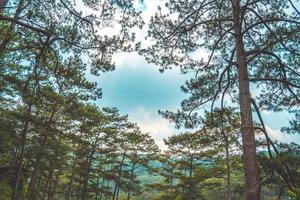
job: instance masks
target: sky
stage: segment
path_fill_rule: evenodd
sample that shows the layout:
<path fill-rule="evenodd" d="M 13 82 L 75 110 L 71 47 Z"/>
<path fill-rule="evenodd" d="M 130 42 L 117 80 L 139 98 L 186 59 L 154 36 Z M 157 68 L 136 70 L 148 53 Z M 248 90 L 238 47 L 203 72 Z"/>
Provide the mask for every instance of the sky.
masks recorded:
<path fill-rule="evenodd" d="M 174 68 L 163 73 L 158 72 L 159 66 L 147 63 L 143 57 L 134 52 L 130 53 L 119 53 L 113 57 L 116 64 L 116 69 L 111 72 L 101 73 L 99 77 L 89 77 L 92 81 L 96 81 L 103 90 L 103 97 L 95 103 L 101 107 L 107 106 L 119 108 L 121 114 L 128 114 L 130 121 L 137 123 L 143 132 L 149 132 L 157 144 L 162 149 L 167 149 L 162 140 L 181 131 L 174 129 L 174 124 L 170 123 L 158 114 L 158 109 L 165 110 L 175 111 L 180 108 L 181 101 L 188 96 L 181 91 L 180 87 L 188 79 L 190 75 L 186 75 L 180 73 L 179 69 Z M 274 113 L 263 110 L 262 114 L 269 134 L 272 139 L 285 142 L 295 142 L 300 143 L 300 137 L 284 134 L 280 131 L 280 127 L 288 125 L 288 120 L 292 118 L 292 115 L 285 113 Z M 158 5 L 164 2 L 161 0 L 149 0 L 137 1 L 136 6 L 143 10 L 142 16 L 146 23 L 149 21 L 151 15 L 154 14 Z M 143 41 L 147 33 L 147 25 L 141 30 L 137 30 L 137 40 Z M 200 56 L 205 56 L 208 54 L 205 52 L 199 52 Z M 255 113 L 253 118 L 257 119 Z"/>

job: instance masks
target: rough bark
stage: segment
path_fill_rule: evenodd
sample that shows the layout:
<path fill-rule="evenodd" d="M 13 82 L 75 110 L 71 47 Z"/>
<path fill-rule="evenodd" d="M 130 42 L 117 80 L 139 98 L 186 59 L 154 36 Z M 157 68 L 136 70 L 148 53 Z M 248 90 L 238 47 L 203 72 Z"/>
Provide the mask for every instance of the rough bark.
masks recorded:
<path fill-rule="evenodd" d="M 256 150 L 254 130 L 253 124 L 253 120 L 251 108 L 251 101 L 249 83 L 249 79 L 247 65 L 246 54 L 243 41 L 241 18 L 240 0 L 233 0 L 232 9 L 233 7 L 234 27 L 236 48 L 238 69 L 239 93 L 240 106 L 241 124 L 241 130 L 243 146 L 244 167 L 246 192 L 246 200 L 260 200 L 260 187 L 259 172 L 257 163 L 256 158 Z"/>

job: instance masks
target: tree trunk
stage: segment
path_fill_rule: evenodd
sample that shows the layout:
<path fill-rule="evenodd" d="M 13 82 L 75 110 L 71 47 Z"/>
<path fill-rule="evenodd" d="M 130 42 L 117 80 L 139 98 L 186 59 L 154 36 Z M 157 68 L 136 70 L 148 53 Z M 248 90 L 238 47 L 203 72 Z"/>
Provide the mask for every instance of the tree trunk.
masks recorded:
<path fill-rule="evenodd" d="M 243 41 L 241 16 L 240 4 L 240 0 L 234 0 L 232 5 L 233 9 L 234 25 L 235 39 L 237 56 L 239 89 L 240 106 L 241 124 L 241 130 L 243 146 L 244 166 L 245 177 L 246 197 L 247 200 L 260 200 L 260 187 L 259 172 L 257 163 L 256 158 L 256 149 L 252 115 L 249 82 L 248 72 L 247 65 L 246 54 Z"/>
<path fill-rule="evenodd" d="M 227 136 L 226 145 L 226 165 L 227 181 L 227 200 L 231 200 L 231 176 L 230 171 L 231 169 L 230 164 L 229 145 L 228 138 Z"/>
<path fill-rule="evenodd" d="M 21 144 L 20 155 L 17 161 L 16 160 L 17 167 L 16 176 L 14 185 L 12 195 L 12 200 L 16 200 L 17 198 L 17 191 L 19 187 L 20 178 L 22 173 L 22 169 L 23 165 L 22 164 L 24 156 L 25 147 L 26 139 L 29 123 L 28 117 L 29 117 L 31 110 L 31 105 L 29 105 L 27 111 L 27 116 L 24 125 L 21 135 Z"/>
<path fill-rule="evenodd" d="M 107 184 L 107 188 L 109 188 L 110 184 L 110 179 L 108 179 Z M 106 192 L 105 196 L 105 200 L 107 200 L 108 196 L 108 192 Z"/>
<path fill-rule="evenodd" d="M 95 146 L 92 150 L 92 152 L 90 154 L 88 161 L 88 163 L 86 171 L 84 178 L 83 187 L 82 195 L 81 199 L 84 200 L 86 195 L 87 187 L 88 187 L 89 175 L 91 168 L 91 166 L 93 158 L 95 151 Z"/>
<path fill-rule="evenodd" d="M 93 145 L 92 146 L 92 150 L 89 157 L 86 173 L 84 178 L 83 187 L 82 196 L 82 200 L 86 199 L 85 198 L 86 193 L 88 185 L 90 170 L 91 172 L 91 167 L 94 155 L 96 151 L 96 146 L 97 148 L 98 141 L 100 134 L 99 132 L 96 137 L 96 139 Z"/>
<path fill-rule="evenodd" d="M 37 177 L 39 174 L 41 170 L 41 161 L 44 151 L 46 147 L 46 142 L 48 138 L 48 133 L 45 132 L 44 134 L 45 134 L 42 140 L 39 151 L 38 152 L 34 168 L 30 182 L 28 190 L 28 198 L 30 199 L 34 199 L 34 197 L 33 196 L 37 193 L 36 184 Z M 53 108 L 50 115 L 48 122 L 47 128 L 49 129 L 51 126 L 54 117 L 55 111 L 56 113 L 55 108 Z"/>
<path fill-rule="evenodd" d="M 133 164 L 132 167 L 131 171 L 130 178 L 128 186 L 127 200 L 130 200 L 131 190 L 132 181 L 134 180 L 132 180 L 133 178 L 135 168 L 135 164 Z"/>
<path fill-rule="evenodd" d="M 48 199 L 47 197 L 48 200 L 49 200 L 52 186 L 54 170 L 54 168 L 53 164 L 50 164 L 50 168 L 48 176 L 47 181 L 44 192 L 42 200 L 43 199 L 44 199 L 46 192 L 47 192 Z M 57 145 L 55 149 L 54 157 L 55 159 L 57 158 L 60 146 L 62 137 L 62 131 L 59 135 L 59 137 Z M 55 161 L 57 161 L 56 159 Z"/>
<path fill-rule="evenodd" d="M 39 152 L 37 156 L 36 161 L 34 165 L 34 170 L 33 170 L 29 185 L 28 190 L 28 198 L 31 199 L 35 199 L 34 196 L 36 193 L 37 192 L 36 187 L 37 180 L 38 176 L 41 172 L 40 171 L 40 162 L 42 158 L 42 154 L 44 151 L 45 146 L 46 144 L 47 136 L 45 135 L 42 142 L 41 143 L 40 150 L 37 152 Z"/>
<path fill-rule="evenodd" d="M 72 191 L 72 187 L 75 174 L 74 169 L 76 167 L 78 156 L 80 145 L 78 145 L 76 151 L 74 160 L 72 168 L 73 170 L 70 177 L 69 178 L 70 180 L 67 187 L 68 187 L 66 196 L 66 200 L 69 200 L 71 196 Z"/>
<path fill-rule="evenodd" d="M 100 200 L 102 200 L 102 198 L 104 191 L 104 185 L 105 181 L 104 174 L 102 180 L 101 185 L 100 196 Z M 106 169 L 106 166 L 105 167 Z"/>
<path fill-rule="evenodd" d="M 124 151 L 122 158 L 119 168 L 118 176 L 117 177 L 115 187 L 114 189 L 113 200 L 118 199 L 120 184 L 120 182 L 122 174 L 122 170 L 126 154 L 125 153 Z"/>
<path fill-rule="evenodd" d="M 52 188 L 50 188 L 50 192 L 49 195 L 48 200 L 50 200 L 54 199 L 54 196 L 55 192 L 59 177 L 60 172 L 58 170 L 56 177 Z"/>
<path fill-rule="evenodd" d="M 190 161 L 189 165 L 190 163 L 189 170 L 189 178 L 188 187 L 189 195 L 193 194 L 192 193 L 192 181 L 193 169 L 193 165 L 194 159 L 192 155 Z"/>

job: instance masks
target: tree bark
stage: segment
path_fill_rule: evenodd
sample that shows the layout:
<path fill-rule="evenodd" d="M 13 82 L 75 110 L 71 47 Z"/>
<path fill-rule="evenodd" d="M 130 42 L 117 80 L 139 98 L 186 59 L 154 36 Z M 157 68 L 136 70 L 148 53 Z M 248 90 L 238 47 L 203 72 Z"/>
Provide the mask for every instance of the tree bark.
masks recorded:
<path fill-rule="evenodd" d="M 237 56 L 239 89 L 241 124 L 241 130 L 243 146 L 244 168 L 245 177 L 246 195 L 246 200 L 260 200 L 260 188 L 259 171 L 256 159 L 256 150 L 254 130 L 253 124 L 253 120 L 251 108 L 251 100 L 249 82 L 249 78 L 247 66 L 246 54 L 243 41 L 242 26 L 242 20 L 240 2 L 239 0 L 233 0 L 232 5 L 234 21 L 234 26 L 235 38 L 236 50 Z"/>

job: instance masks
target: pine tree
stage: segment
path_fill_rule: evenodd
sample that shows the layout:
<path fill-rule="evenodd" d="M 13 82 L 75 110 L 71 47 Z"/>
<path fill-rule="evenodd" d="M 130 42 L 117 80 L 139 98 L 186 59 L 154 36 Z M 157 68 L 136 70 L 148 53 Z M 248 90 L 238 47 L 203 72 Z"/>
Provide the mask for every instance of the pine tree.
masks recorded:
<path fill-rule="evenodd" d="M 299 83 L 299 74 L 293 63 L 298 62 L 299 48 L 299 13 L 292 1 L 245 1 L 241 0 L 225 1 L 179 1 L 171 0 L 166 3 L 166 8 L 160 8 L 150 23 L 149 37 L 156 41 L 152 46 L 141 51 L 146 57 L 149 62 L 153 62 L 161 66 L 162 71 L 173 66 L 179 66 L 183 72 L 195 72 L 195 77 L 185 84 L 183 91 L 191 94 L 190 98 L 182 102 L 182 111 L 177 113 L 163 112 L 164 116 L 180 124 L 184 124 L 188 127 L 194 126 L 199 121 L 196 109 L 212 101 L 212 108 L 219 97 L 222 103 L 225 96 L 232 97 L 232 101 L 240 103 L 241 127 L 243 146 L 246 192 L 246 199 L 260 199 L 260 181 L 256 155 L 255 138 L 251 105 L 250 82 L 259 85 L 258 91 L 262 91 L 261 98 L 257 98 L 262 105 L 268 105 L 273 108 L 279 105 L 279 107 L 292 105 L 287 103 L 288 98 L 298 105 Z M 210 52 L 207 60 L 197 58 L 204 50 Z"/>

